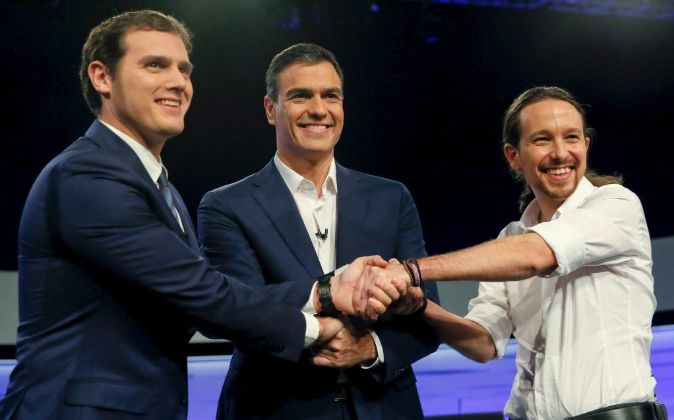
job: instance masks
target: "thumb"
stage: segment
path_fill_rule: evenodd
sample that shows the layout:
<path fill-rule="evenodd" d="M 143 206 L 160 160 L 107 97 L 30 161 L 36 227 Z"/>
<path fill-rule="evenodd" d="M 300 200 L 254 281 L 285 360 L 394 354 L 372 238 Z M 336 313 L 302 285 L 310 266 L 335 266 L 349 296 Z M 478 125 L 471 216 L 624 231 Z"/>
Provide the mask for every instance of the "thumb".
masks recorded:
<path fill-rule="evenodd" d="M 373 265 L 382 268 L 386 268 L 388 264 L 388 262 L 378 255 L 373 255 L 375 256 L 370 256 L 367 261 L 368 266 L 369 265 Z"/>

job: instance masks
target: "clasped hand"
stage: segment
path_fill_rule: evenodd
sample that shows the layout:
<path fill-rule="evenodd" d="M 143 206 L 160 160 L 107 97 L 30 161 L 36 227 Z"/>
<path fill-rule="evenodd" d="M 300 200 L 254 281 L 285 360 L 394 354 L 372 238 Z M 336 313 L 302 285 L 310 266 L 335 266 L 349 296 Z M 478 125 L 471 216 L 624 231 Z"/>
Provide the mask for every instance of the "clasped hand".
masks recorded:
<path fill-rule="evenodd" d="M 403 266 L 397 260 L 393 259 L 387 262 L 377 255 L 367 257 L 361 257 L 353 261 L 344 272 L 332 279 L 331 291 L 334 305 L 339 312 L 351 315 L 356 315 L 368 320 L 375 320 L 389 308 L 395 313 L 408 314 L 419 308 L 423 302 L 423 293 L 420 288 L 411 287 L 409 276 Z"/>

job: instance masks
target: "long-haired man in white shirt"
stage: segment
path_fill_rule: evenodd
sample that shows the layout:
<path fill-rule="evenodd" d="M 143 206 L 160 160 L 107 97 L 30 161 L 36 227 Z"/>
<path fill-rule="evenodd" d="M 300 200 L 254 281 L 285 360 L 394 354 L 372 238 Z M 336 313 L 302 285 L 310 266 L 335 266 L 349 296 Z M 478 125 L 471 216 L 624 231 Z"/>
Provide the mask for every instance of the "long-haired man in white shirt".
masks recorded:
<path fill-rule="evenodd" d="M 466 318 L 451 314 L 429 301 L 424 317 L 442 339 L 467 357 L 482 362 L 502 357 L 511 334 L 518 341 L 517 372 L 504 412 L 512 419 L 559 419 L 577 416 L 584 419 L 666 419 L 665 407 L 656 403 L 654 394 L 655 382 L 650 369 L 651 321 L 656 304 L 653 288 L 652 265 L 649 233 L 641 203 L 636 195 L 622 186 L 620 177 L 601 176 L 587 169 L 587 155 L 590 138 L 583 107 L 568 91 L 557 87 L 535 87 L 521 94 L 506 111 L 503 130 L 503 150 L 511 169 L 526 185 L 521 201 L 523 212 L 521 219 L 506 226 L 497 239 L 463 250 L 389 266 L 379 279 L 404 278 L 417 286 L 423 281 L 480 280 L 479 295 L 471 301 Z"/>

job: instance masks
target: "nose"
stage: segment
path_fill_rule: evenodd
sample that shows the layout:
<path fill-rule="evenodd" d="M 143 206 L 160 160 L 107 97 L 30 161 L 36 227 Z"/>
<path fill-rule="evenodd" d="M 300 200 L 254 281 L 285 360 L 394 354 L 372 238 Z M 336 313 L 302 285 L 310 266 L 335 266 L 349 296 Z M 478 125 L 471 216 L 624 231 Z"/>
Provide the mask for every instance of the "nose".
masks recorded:
<path fill-rule="evenodd" d="M 177 67 L 172 67 L 169 73 L 167 83 L 167 89 L 176 91 L 181 92 L 185 91 L 190 82 L 189 75 L 182 71 Z"/>
<path fill-rule="evenodd" d="M 307 111 L 311 117 L 316 119 L 320 119 L 324 118 L 327 114 L 327 107 L 326 109 L 323 99 L 318 95 L 314 95 L 311 99 L 308 105 L 309 105 Z"/>
<path fill-rule="evenodd" d="M 560 161 L 564 161 L 568 156 L 568 152 L 567 145 L 562 138 L 557 138 L 551 145 L 552 149 L 550 153 L 552 158 Z"/>

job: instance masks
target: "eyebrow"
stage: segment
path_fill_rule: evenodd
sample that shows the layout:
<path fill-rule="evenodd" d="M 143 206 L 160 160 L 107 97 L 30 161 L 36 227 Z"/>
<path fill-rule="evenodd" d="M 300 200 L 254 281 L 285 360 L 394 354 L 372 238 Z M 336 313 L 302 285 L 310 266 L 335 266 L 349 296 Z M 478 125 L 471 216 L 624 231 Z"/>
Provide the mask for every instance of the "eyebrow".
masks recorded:
<path fill-rule="evenodd" d="M 168 64 L 172 61 L 169 57 L 161 55 L 147 55 L 139 58 L 139 63 L 146 64 L 155 61 L 160 62 L 164 64 Z M 190 61 L 182 60 L 177 64 L 180 69 L 190 73 L 194 70 L 194 66 Z"/>
<path fill-rule="evenodd" d="M 286 92 L 285 97 L 289 97 L 298 94 L 311 94 L 312 90 L 308 88 L 299 87 L 297 88 L 292 88 Z M 321 94 L 331 93 L 335 93 L 343 96 L 343 92 L 341 88 L 333 87 L 332 88 L 328 88 L 321 91 Z"/>

